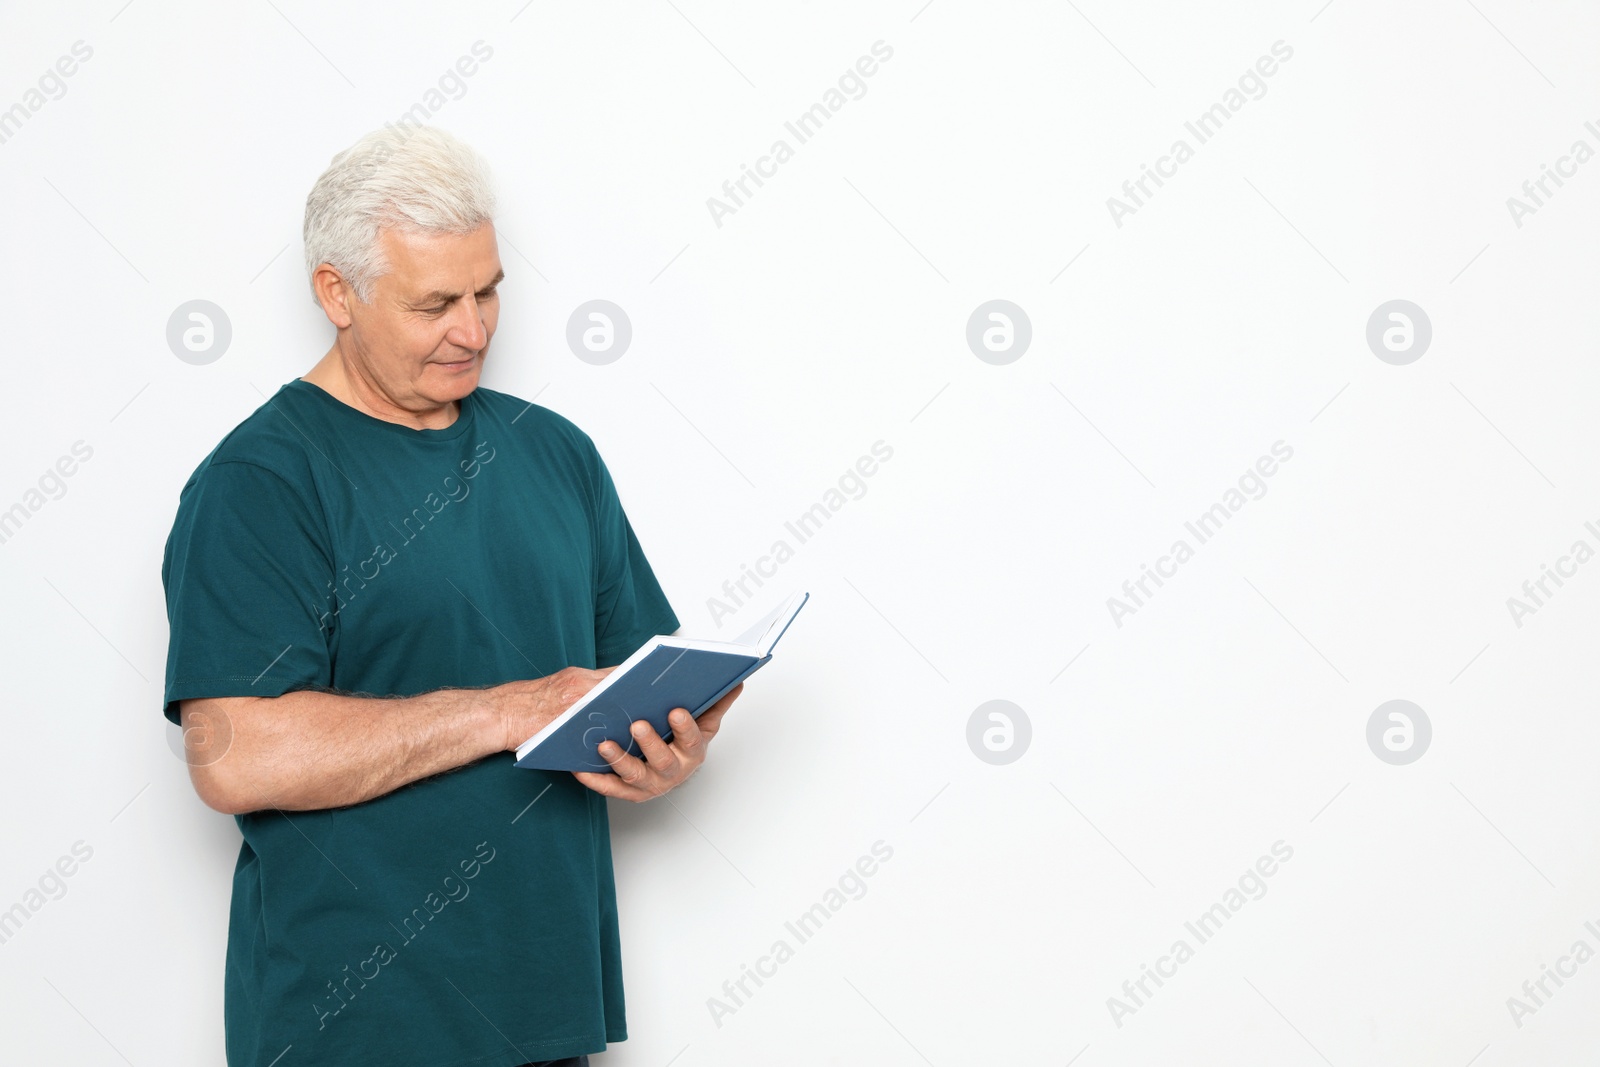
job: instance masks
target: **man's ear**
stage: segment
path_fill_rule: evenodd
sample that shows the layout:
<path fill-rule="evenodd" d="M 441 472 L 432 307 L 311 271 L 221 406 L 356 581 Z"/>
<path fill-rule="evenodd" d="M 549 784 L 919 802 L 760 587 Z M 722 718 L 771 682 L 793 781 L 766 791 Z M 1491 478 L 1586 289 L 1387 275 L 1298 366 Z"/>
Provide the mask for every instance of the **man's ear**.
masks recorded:
<path fill-rule="evenodd" d="M 341 329 L 349 327 L 353 321 L 351 305 L 355 299 L 353 290 L 339 272 L 329 264 L 323 262 L 313 274 L 313 288 L 325 314 L 332 324 Z"/>

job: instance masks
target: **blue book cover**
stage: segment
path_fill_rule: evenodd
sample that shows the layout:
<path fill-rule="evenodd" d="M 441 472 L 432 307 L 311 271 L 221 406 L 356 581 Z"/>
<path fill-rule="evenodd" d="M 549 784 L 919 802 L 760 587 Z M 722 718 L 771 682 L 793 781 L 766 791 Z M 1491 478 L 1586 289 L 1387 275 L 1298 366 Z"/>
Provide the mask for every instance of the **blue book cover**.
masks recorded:
<path fill-rule="evenodd" d="M 667 715 L 681 706 L 697 718 L 742 681 L 770 661 L 772 648 L 810 596 L 799 592 L 734 642 L 719 642 L 669 636 L 654 636 L 598 685 L 517 749 L 517 768 L 611 773 L 611 767 L 597 751 L 603 741 L 612 740 L 634 757 L 642 752 L 629 731 L 634 720 L 645 719 L 666 742 L 673 738 Z"/>

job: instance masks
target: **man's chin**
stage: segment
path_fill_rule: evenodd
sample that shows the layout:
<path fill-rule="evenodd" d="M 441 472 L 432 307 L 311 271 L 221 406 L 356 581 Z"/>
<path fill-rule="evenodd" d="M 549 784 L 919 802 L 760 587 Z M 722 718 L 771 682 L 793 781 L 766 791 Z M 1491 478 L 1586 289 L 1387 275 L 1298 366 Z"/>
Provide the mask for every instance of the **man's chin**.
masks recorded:
<path fill-rule="evenodd" d="M 481 375 L 482 363 L 481 359 L 472 361 L 471 367 L 456 369 L 444 364 L 429 364 L 424 387 L 429 398 L 441 403 L 459 400 L 472 392 L 477 387 Z"/>

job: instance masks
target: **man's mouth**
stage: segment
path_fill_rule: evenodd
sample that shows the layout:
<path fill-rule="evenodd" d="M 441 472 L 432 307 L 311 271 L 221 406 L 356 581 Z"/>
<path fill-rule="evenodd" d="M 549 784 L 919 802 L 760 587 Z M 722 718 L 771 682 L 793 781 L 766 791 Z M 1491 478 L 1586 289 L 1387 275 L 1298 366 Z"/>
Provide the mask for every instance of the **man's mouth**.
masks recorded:
<path fill-rule="evenodd" d="M 473 366 L 476 362 L 477 356 L 471 356 L 462 360 L 453 362 L 440 362 L 437 364 L 448 370 L 459 371 L 467 369 Z"/>

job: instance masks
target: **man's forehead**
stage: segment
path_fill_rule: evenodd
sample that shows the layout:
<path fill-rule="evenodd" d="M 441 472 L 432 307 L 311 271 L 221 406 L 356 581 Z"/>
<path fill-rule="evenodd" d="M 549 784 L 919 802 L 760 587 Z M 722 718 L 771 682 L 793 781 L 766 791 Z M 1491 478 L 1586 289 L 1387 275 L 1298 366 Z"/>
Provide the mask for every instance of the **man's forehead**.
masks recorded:
<path fill-rule="evenodd" d="M 439 285 L 427 280 L 422 280 L 415 283 L 416 286 L 428 286 L 427 291 L 416 297 L 419 302 L 429 302 L 456 298 L 468 291 L 479 291 L 498 284 L 505 276 L 504 269 L 497 269 L 494 275 L 480 283 L 476 282 L 466 288 L 459 285 Z M 414 286 L 408 285 L 408 290 Z"/>
<path fill-rule="evenodd" d="M 433 296 L 455 296 L 474 288 L 486 288 L 504 278 L 491 225 L 487 225 L 469 234 L 425 233 L 388 228 L 380 232 L 392 283 L 405 291 Z"/>

